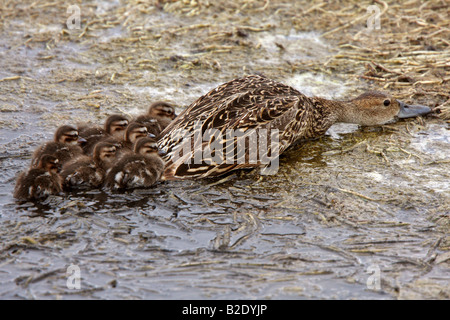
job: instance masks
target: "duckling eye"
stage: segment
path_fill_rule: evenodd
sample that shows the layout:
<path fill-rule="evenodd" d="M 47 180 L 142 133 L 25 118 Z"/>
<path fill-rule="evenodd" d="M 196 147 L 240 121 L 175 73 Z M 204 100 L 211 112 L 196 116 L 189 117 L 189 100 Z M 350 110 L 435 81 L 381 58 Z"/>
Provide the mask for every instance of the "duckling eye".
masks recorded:
<path fill-rule="evenodd" d="M 386 101 L 385 99 L 383 103 L 384 105 L 385 106 L 389 106 L 390 104 L 390 100 L 386 99 Z"/>

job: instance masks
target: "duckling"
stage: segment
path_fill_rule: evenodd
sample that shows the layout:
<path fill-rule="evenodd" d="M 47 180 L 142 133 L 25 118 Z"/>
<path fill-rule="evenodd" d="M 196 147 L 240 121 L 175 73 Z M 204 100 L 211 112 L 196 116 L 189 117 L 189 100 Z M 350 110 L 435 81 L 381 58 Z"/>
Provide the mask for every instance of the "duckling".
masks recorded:
<path fill-rule="evenodd" d="M 111 189 L 115 190 L 133 188 L 143 188 L 152 186 L 159 180 L 164 169 L 164 162 L 158 154 L 158 147 L 155 139 L 147 137 L 145 138 L 140 138 L 136 143 L 134 147 L 134 153 L 124 155 L 119 161 L 107 174 L 105 180 L 105 187 Z"/>
<path fill-rule="evenodd" d="M 105 137 L 106 133 L 104 129 L 100 127 L 88 127 L 78 126 L 79 136 L 83 138 L 85 140 L 84 142 L 80 144 L 82 148 L 85 155 L 92 155 L 95 144 L 102 140 Z"/>
<path fill-rule="evenodd" d="M 80 137 L 84 138 L 86 141 L 82 146 L 84 153 L 88 155 L 92 155 L 95 146 L 98 142 L 108 140 L 109 142 L 114 141 L 110 138 L 120 141 L 123 137 L 125 130 L 129 123 L 128 119 L 124 116 L 117 114 L 115 114 L 108 117 L 105 122 L 104 127 L 105 128 L 84 126 L 78 127 Z"/>
<path fill-rule="evenodd" d="M 73 187 L 82 188 L 98 188 L 103 184 L 106 171 L 112 166 L 115 159 L 117 148 L 114 144 L 106 142 L 100 142 L 95 145 L 93 157 L 85 156 L 81 156 L 64 165 L 60 174 L 63 181 L 63 185 L 67 190 Z"/>
<path fill-rule="evenodd" d="M 140 123 L 135 122 L 131 122 L 133 123 L 130 123 L 125 132 L 123 139 L 123 143 L 122 143 L 124 151 L 132 151 L 135 143 L 139 138 L 147 137 L 149 135 L 146 126 Z"/>
<path fill-rule="evenodd" d="M 128 125 L 129 125 L 129 121 L 125 116 L 117 114 L 115 114 L 108 117 L 104 125 L 104 126 L 106 133 L 119 140 L 122 139 Z"/>
<path fill-rule="evenodd" d="M 133 120 L 133 122 L 142 124 L 146 126 L 148 132 L 156 137 L 158 137 L 162 130 L 160 125 L 157 120 L 149 117 L 145 115 L 146 116 L 140 116 Z"/>
<path fill-rule="evenodd" d="M 79 137 L 78 130 L 74 127 L 70 125 L 63 125 L 57 129 L 54 135 L 54 141 L 50 141 L 42 145 L 36 149 L 32 157 L 31 167 L 35 167 L 39 164 L 39 159 L 45 154 L 50 154 L 54 156 L 59 160 L 59 164 L 61 165 L 79 155 L 83 155 L 83 149 L 78 145 L 85 140 Z"/>
<path fill-rule="evenodd" d="M 291 87 L 259 75 L 251 75 L 224 83 L 198 99 L 183 111 L 160 135 L 159 146 L 165 153 L 166 168 L 161 180 L 174 180 L 218 176 L 236 169 L 262 167 L 262 161 L 250 161 L 251 149 L 245 140 L 253 130 L 263 133 L 268 138 L 272 138 L 271 134 L 275 133 L 277 142 L 266 150 L 272 160 L 290 147 L 305 140 L 321 137 L 335 122 L 353 123 L 365 126 L 381 125 L 399 118 L 412 117 L 429 113 L 431 109 L 425 106 L 409 106 L 387 94 L 379 92 L 367 92 L 353 99 L 344 101 L 332 101 L 317 97 L 308 97 Z M 211 158 L 211 152 L 205 154 L 210 158 L 197 159 L 206 151 L 217 150 L 217 141 L 223 142 L 222 146 L 226 145 L 226 161 L 221 157 Z M 204 139 L 208 129 L 223 136 Z M 243 144 L 243 148 L 244 161 L 235 161 Z M 200 142 L 197 148 L 192 140 L 188 138 L 193 136 L 200 136 Z M 227 136 L 228 132 L 239 135 Z M 178 154 L 183 150 L 183 155 Z"/>
<path fill-rule="evenodd" d="M 44 154 L 39 160 L 35 168 L 31 168 L 26 172 L 22 172 L 18 177 L 14 191 L 14 197 L 20 200 L 39 200 L 45 198 L 49 195 L 58 195 L 62 190 L 62 180 L 58 172 L 59 160 L 53 155 Z"/>
<path fill-rule="evenodd" d="M 134 121 L 142 123 L 147 123 L 151 119 L 156 119 L 161 129 L 161 131 L 165 129 L 176 117 L 175 110 L 173 106 L 166 102 L 161 101 L 157 101 L 152 103 L 149 108 L 147 114 L 139 116 Z M 159 131 L 158 134 L 154 134 L 157 136 L 159 135 Z"/>

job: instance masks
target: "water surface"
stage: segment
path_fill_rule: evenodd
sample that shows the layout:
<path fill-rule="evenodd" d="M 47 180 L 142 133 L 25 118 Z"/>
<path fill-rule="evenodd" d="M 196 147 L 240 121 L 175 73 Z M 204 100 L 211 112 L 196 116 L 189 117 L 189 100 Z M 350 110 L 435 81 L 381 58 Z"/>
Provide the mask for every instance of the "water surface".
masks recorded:
<path fill-rule="evenodd" d="M 403 121 L 380 128 L 368 128 L 339 124 L 331 128 L 323 138 L 300 145 L 286 152 L 281 159 L 279 172 L 273 176 L 261 176 L 256 172 L 238 172 L 219 179 L 160 183 L 151 189 L 116 193 L 94 190 L 51 197 L 40 203 L 22 203 L 14 201 L 12 194 L 17 174 L 28 167 L 32 152 L 41 143 L 52 138 L 57 125 L 87 121 L 101 123 L 109 113 L 122 112 L 133 115 L 143 112 L 152 100 L 165 100 L 177 105 L 178 112 L 197 98 L 219 84 L 247 73 L 264 71 L 268 76 L 293 86 L 306 94 L 341 99 L 354 95 L 355 81 L 313 71 L 288 73 L 286 65 L 314 59 L 325 59 L 334 52 L 333 45 L 320 38 L 318 33 L 278 29 L 260 32 L 240 27 L 239 31 L 205 34 L 212 39 L 225 39 L 215 47 L 205 48 L 188 30 L 205 29 L 198 18 L 187 18 L 154 9 L 139 20 L 115 23 L 106 28 L 91 28 L 83 38 L 80 30 L 61 36 L 62 27 L 51 11 L 43 10 L 37 19 L 28 21 L 19 15 L 8 20 L 9 29 L 3 28 L 0 46 L 0 117 L 0 297 L 4 299 L 300 299 L 309 298 L 342 299 L 449 298 L 448 217 L 450 210 L 450 133 L 448 124 L 436 118 Z M 69 289 L 66 271 L 70 265 L 79 266 L 81 274 L 81 289 Z M 118 3 L 108 4 L 101 0 L 91 14 L 103 17 L 121 8 Z M 241 51 L 235 51 L 229 41 L 240 41 Z M 378 287 L 373 285 L 374 270 L 379 270 Z"/>

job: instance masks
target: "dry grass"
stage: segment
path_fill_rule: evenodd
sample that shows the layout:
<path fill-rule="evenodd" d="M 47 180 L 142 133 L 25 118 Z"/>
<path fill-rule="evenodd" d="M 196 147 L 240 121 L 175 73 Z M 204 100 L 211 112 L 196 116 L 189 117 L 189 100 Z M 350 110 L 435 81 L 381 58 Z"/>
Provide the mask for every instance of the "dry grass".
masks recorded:
<path fill-rule="evenodd" d="M 92 76 L 96 81 L 111 84 L 135 83 L 139 85 L 168 84 L 164 76 L 200 80 L 215 78 L 227 80 L 242 73 L 263 72 L 272 76 L 309 71 L 340 75 L 343 79 L 356 78 L 360 80 L 361 86 L 390 91 L 408 102 L 418 102 L 435 107 L 443 118 L 450 119 L 449 92 L 450 49 L 449 4 L 443 0 L 424 1 L 414 0 L 398 3 L 378 0 L 374 3 L 381 9 L 380 30 L 367 30 L 366 22 L 371 14 L 366 9 L 373 1 L 283 1 L 278 0 L 194 1 L 148 1 L 129 0 L 119 5 L 98 5 L 94 2 L 69 1 L 51 3 L 45 0 L 31 1 L 23 2 L 5 1 L 1 4 L 0 27 L 5 34 L 21 21 L 26 35 L 16 44 L 31 47 L 45 45 L 49 54 L 43 53 L 39 58 L 42 63 L 59 58 L 54 49 L 67 43 L 76 42 L 89 48 L 89 53 L 80 53 L 79 60 L 84 61 L 93 54 L 102 65 Z M 249 57 L 264 55 L 260 45 L 251 35 L 262 31 L 285 32 L 293 28 L 297 31 L 319 31 L 324 39 L 334 44 L 335 53 L 325 59 L 290 61 L 274 66 L 248 67 Z M 81 30 L 68 30 L 65 24 L 67 17 L 67 6 L 78 4 L 81 10 Z M 110 31 L 114 33 L 115 27 L 118 34 L 105 41 L 102 37 Z M 191 49 L 174 55 L 174 47 Z M 78 81 L 70 74 L 58 80 Z M 55 28 L 45 28 L 50 25 L 59 26 Z M 144 71 L 148 76 L 143 78 Z"/>

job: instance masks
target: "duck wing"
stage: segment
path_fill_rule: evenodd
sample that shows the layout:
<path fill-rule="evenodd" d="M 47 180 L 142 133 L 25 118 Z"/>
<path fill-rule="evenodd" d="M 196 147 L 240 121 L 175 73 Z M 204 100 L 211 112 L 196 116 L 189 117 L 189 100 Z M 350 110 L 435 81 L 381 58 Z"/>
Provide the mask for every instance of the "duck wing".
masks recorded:
<path fill-rule="evenodd" d="M 192 163 L 199 145 L 195 145 L 194 141 L 187 141 L 186 137 L 198 135 L 201 140 L 201 152 L 207 150 L 215 139 L 224 139 L 220 141 L 226 144 L 226 131 L 231 130 L 245 133 L 238 139 L 246 139 L 249 129 L 279 129 L 280 153 L 286 149 L 292 142 L 294 135 L 285 132 L 286 128 L 291 128 L 293 122 L 298 122 L 298 113 L 303 114 L 308 105 L 308 98 L 294 88 L 258 75 L 254 75 L 243 78 L 233 80 L 218 87 L 198 99 L 180 114 L 161 134 L 159 145 L 160 149 L 165 152 L 166 170 L 164 174 L 165 179 L 179 179 L 220 175 L 234 169 L 258 167 L 261 163 L 218 163 L 209 159 L 200 162 Z M 174 155 L 181 149 L 191 151 L 179 157 Z M 213 130 L 211 140 L 205 139 L 205 134 L 209 129 Z M 237 155 L 237 141 L 234 136 L 234 151 L 226 150 Z M 244 159 L 248 159 L 247 153 Z"/>

